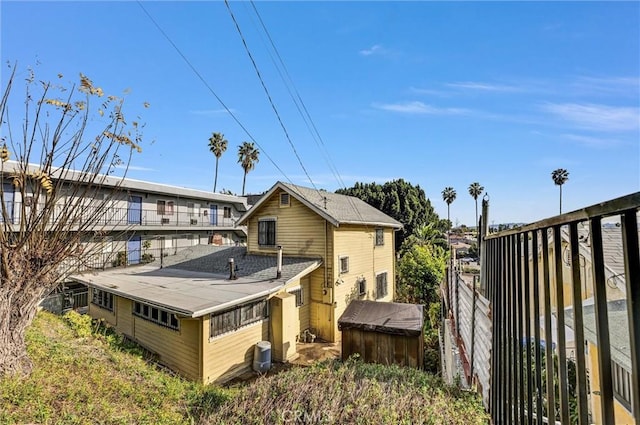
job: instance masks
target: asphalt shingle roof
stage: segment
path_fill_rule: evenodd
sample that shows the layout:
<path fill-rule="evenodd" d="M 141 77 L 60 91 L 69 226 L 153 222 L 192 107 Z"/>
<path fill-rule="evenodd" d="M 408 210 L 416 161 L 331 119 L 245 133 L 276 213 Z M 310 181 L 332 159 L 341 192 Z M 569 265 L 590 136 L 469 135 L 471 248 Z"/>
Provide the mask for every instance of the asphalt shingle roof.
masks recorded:
<path fill-rule="evenodd" d="M 323 217 L 335 225 L 346 224 L 362 224 L 397 228 L 401 228 L 403 224 L 358 198 L 354 197 L 305 187 L 282 182 L 277 182 L 263 197 L 259 202 L 255 205 L 241 218 L 240 223 L 243 223 L 256 209 L 260 205 L 262 201 L 268 198 L 279 188 L 284 190 Z"/>

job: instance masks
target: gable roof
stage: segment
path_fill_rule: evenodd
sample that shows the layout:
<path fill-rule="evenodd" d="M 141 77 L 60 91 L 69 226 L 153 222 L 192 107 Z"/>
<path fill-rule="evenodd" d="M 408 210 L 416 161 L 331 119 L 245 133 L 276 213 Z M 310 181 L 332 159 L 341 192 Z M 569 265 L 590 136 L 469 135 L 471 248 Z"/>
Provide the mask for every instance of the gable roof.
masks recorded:
<path fill-rule="evenodd" d="M 342 224 L 358 224 L 393 228 L 398 229 L 402 228 L 402 224 L 386 214 L 356 197 L 317 190 L 278 181 L 264 196 L 239 219 L 238 224 L 242 225 L 278 190 L 286 192 L 338 228 Z"/>

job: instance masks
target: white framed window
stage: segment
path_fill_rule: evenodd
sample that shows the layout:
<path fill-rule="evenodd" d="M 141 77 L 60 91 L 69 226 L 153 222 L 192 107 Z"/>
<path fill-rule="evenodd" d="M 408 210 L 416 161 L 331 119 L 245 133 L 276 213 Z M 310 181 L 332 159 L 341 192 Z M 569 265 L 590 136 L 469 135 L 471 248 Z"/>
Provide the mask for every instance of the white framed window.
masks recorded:
<path fill-rule="evenodd" d="M 93 288 L 92 291 L 92 304 L 96 305 L 99 307 L 113 312 L 114 298 L 112 293 L 105 291 Z"/>
<path fill-rule="evenodd" d="M 226 206 L 224 207 L 223 208 L 223 218 L 231 218 L 231 207 Z"/>
<path fill-rule="evenodd" d="M 375 245 L 378 246 L 383 246 L 384 244 L 384 229 L 380 228 L 379 228 L 375 230 Z"/>
<path fill-rule="evenodd" d="M 133 310 L 133 314 L 141 318 L 155 323 L 161 326 L 175 330 L 179 330 L 179 320 L 176 315 L 167 311 L 144 303 L 134 302 Z"/>
<path fill-rule="evenodd" d="M 265 218 L 260 218 L 258 221 L 258 244 L 261 246 L 276 246 L 276 219 L 272 217 Z"/>
<path fill-rule="evenodd" d="M 348 273 L 349 269 L 349 257 L 347 256 L 340 256 L 339 259 L 339 273 L 341 274 Z"/>
<path fill-rule="evenodd" d="M 387 272 L 383 272 L 376 275 L 376 299 L 379 299 L 384 297 L 388 295 L 388 291 Z"/>
<path fill-rule="evenodd" d="M 290 197 L 289 193 L 283 192 L 284 193 L 280 193 L 280 205 L 281 207 L 290 206 Z"/>
<path fill-rule="evenodd" d="M 301 286 L 290 289 L 286 292 L 290 293 L 296 297 L 295 302 L 296 307 L 300 307 L 304 305 L 304 295 L 303 288 Z"/>

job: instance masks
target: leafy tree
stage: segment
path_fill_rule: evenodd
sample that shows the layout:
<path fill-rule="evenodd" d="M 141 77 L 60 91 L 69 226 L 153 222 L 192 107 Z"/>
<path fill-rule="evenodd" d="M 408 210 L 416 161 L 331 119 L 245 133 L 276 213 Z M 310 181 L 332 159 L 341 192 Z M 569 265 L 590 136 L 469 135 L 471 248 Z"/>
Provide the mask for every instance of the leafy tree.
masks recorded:
<path fill-rule="evenodd" d="M 445 188 L 442 192 L 442 196 L 443 200 L 447 203 L 447 219 L 449 223 L 448 226 L 448 236 L 450 233 L 451 228 L 450 213 L 450 204 L 453 203 L 456 198 L 456 191 L 451 187 L 445 187 Z M 449 239 L 447 243 L 450 243 Z"/>
<path fill-rule="evenodd" d="M 431 245 L 440 247 L 446 249 L 447 245 L 447 241 L 441 226 L 442 225 L 447 224 L 443 221 L 432 221 L 414 230 L 414 233 L 405 239 L 401 248 L 400 252 L 404 252 L 405 250 L 409 249 L 414 245 Z"/>
<path fill-rule="evenodd" d="M 214 182 L 213 191 L 215 194 L 217 185 L 218 169 L 219 159 L 226 150 L 227 148 L 228 141 L 224 138 L 224 134 L 214 132 L 210 138 L 208 146 L 210 151 L 215 155 L 216 159 L 215 175 Z"/>
<path fill-rule="evenodd" d="M 238 148 L 238 163 L 240 163 L 244 171 L 243 183 L 242 190 L 242 197 L 245 193 L 245 189 L 246 177 L 249 171 L 253 170 L 255 168 L 255 164 L 259 162 L 259 151 L 255 147 L 253 142 L 248 142 L 244 141 Z"/>
<path fill-rule="evenodd" d="M 471 183 L 468 189 L 470 195 L 471 195 L 475 202 L 475 227 L 478 228 L 478 207 L 477 200 L 484 190 L 484 187 L 479 184 L 478 182 Z"/>
<path fill-rule="evenodd" d="M 566 169 L 561 168 L 554 170 L 551 174 L 554 184 L 559 186 L 560 200 L 560 214 L 562 214 L 562 187 L 565 182 L 569 180 L 569 173 Z"/>
<path fill-rule="evenodd" d="M 81 74 L 79 86 L 68 89 L 62 85 L 37 80 L 31 69 L 27 78 L 23 113 L 11 115 L 8 106 L 16 73 L 15 66 L 0 101 L 0 133 L 2 137 L 0 173 L 0 376 L 29 374 L 32 367 L 25 346 L 25 332 L 32 322 L 41 301 L 54 289 L 97 251 L 105 233 L 98 225 L 116 192 L 112 185 L 118 188 L 124 178 L 111 175 L 117 167 L 127 169 L 132 153 L 141 150 L 141 125 L 135 120 L 128 125 L 123 113 L 123 98 L 108 96 L 87 77 Z M 94 137 L 87 136 L 89 121 Z M 103 188 L 108 180 L 108 189 Z"/>
<path fill-rule="evenodd" d="M 439 298 L 438 289 L 445 275 L 446 259 L 446 252 L 440 247 L 429 244 L 416 244 L 405 250 L 397 264 L 398 278 L 397 291 L 397 299 L 402 302 L 422 304 L 428 306 L 433 303 L 438 302 Z"/>
<path fill-rule="evenodd" d="M 389 215 L 403 224 L 403 229 L 396 234 L 396 251 L 400 250 L 404 240 L 414 233 L 419 228 L 433 222 L 441 226 L 440 221 L 424 191 L 419 185 L 415 186 L 401 179 L 397 179 L 380 185 L 375 183 L 364 183 L 356 182 L 352 188 L 338 189 L 336 193 L 354 196 L 362 200 Z"/>

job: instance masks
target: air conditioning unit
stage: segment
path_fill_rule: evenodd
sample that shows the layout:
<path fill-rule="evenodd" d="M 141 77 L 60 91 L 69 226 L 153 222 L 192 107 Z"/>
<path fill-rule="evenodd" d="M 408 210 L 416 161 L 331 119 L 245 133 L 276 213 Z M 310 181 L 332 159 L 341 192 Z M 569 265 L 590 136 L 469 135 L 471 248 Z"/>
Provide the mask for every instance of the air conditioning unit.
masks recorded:
<path fill-rule="evenodd" d="M 198 222 L 198 220 L 193 218 L 191 219 L 190 220 L 190 224 L 192 225 L 196 225 Z"/>
<path fill-rule="evenodd" d="M 169 224 L 170 220 L 169 218 L 162 218 L 161 221 L 162 224 Z"/>

